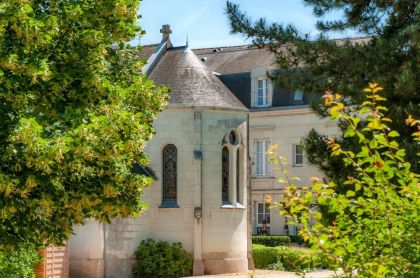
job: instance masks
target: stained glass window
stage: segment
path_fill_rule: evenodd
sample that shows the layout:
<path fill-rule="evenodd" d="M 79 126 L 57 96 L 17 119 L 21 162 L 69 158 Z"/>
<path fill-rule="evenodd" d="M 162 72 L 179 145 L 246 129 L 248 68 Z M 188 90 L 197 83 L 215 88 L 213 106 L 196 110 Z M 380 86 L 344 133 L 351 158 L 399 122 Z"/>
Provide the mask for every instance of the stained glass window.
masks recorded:
<path fill-rule="evenodd" d="M 163 150 L 163 201 L 176 201 L 177 197 L 177 149 L 174 145 L 170 144 L 165 146 Z"/>
<path fill-rule="evenodd" d="M 236 156 L 236 189 L 237 197 L 236 195 L 237 201 L 238 202 L 240 202 L 240 152 L 238 148 Z"/>
<path fill-rule="evenodd" d="M 222 152 L 222 201 L 225 202 L 229 202 L 229 151 L 227 147 L 223 147 Z"/>

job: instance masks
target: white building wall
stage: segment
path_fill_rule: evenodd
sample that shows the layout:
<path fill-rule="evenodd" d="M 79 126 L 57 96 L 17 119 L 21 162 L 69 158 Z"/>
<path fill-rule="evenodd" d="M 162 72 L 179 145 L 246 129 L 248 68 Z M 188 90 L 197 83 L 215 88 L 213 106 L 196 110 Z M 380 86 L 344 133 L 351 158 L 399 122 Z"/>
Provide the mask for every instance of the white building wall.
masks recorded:
<path fill-rule="evenodd" d="M 171 242 L 181 242 L 184 248 L 192 254 L 193 248 L 193 214 L 194 208 L 193 199 L 195 190 L 197 190 L 199 165 L 193 161 L 194 114 L 190 109 L 173 111 L 168 109 L 158 115 L 153 125 L 156 131 L 153 139 L 149 141 L 145 150 L 150 160 L 149 167 L 154 170 L 158 178 L 145 192 L 144 199 L 148 208 L 142 217 L 115 220 L 112 224 L 107 226 L 105 270 L 107 278 L 117 278 L 131 277 L 132 266 L 135 251 L 141 241 L 149 238 Z M 174 144 L 177 149 L 177 203 L 180 208 L 160 208 L 162 201 L 162 149 L 169 144 Z"/>
<path fill-rule="evenodd" d="M 203 141 L 204 152 L 203 177 L 203 258 L 206 273 L 213 274 L 235 272 L 242 272 L 246 271 L 248 267 L 247 250 L 247 224 L 246 201 L 247 162 L 246 158 L 247 150 L 247 143 L 246 139 L 247 133 L 247 114 L 243 112 L 218 112 L 210 110 L 203 112 L 203 130 L 204 134 Z M 223 139 L 228 132 L 233 129 L 238 129 L 243 140 L 239 143 L 242 144 L 242 183 L 240 187 L 243 204 L 222 208 L 222 168 L 221 164 Z M 236 175 L 234 171 L 230 171 L 233 177 Z M 231 198 L 235 199 L 231 191 Z"/>
<path fill-rule="evenodd" d="M 243 180 L 241 197 L 246 205 L 246 190 L 247 164 L 246 157 L 247 113 L 243 111 L 231 111 L 212 109 L 188 108 L 169 108 L 160 114 L 154 123 L 156 134 L 148 144 L 145 150 L 150 159 L 149 167 L 153 169 L 158 178 L 145 192 L 143 199 L 149 207 L 144 214 L 136 218 L 116 219 L 109 225 L 95 224 L 78 228 L 70 243 L 71 265 L 74 269 L 72 277 L 99 277 L 116 278 L 132 277 L 132 265 L 134 261 L 134 253 L 141 240 L 149 238 L 174 242 L 181 242 L 184 248 L 200 261 L 206 273 L 246 272 L 248 266 L 247 249 L 247 228 L 246 207 L 222 208 L 221 161 L 222 139 L 227 132 L 233 129 L 240 130 L 243 140 L 242 172 Z M 160 208 L 162 200 L 162 150 L 167 143 L 177 146 L 177 200 L 178 208 Z M 202 197 L 202 219 L 199 221 L 194 218 L 194 208 L 201 206 Z M 194 159 L 193 150 L 203 150 L 203 162 Z M 89 255 L 81 256 L 90 249 L 99 252 L 95 258 Z M 202 181 L 203 192 L 199 188 Z M 201 165 L 203 170 L 201 175 Z"/>
<path fill-rule="evenodd" d="M 272 108 L 265 111 L 252 111 L 250 114 L 250 144 L 251 164 L 255 163 L 255 158 L 253 146 L 256 140 L 269 140 L 271 144 L 278 144 L 278 153 L 288 159 L 288 165 L 286 168 L 290 177 L 295 176 L 301 178 L 301 181 L 295 181 L 296 185 L 311 185 L 310 177 L 315 176 L 322 178 L 322 173 L 315 167 L 309 164 L 305 153 L 303 154 L 303 166 L 293 166 L 293 145 L 300 144 L 301 140 L 308 135 L 311 129 L 315 129 L 320 133 L 333 136 L 339 132 L 336 123 L 331 122 L 327 119 L 320 119 L 309 107 L 286 107 L 284 108 Z M 272 196 L 274 201 L 279 200 L 282 190 L 286 186 L 278 182 L 279 177 L 283 177 L 281 172 L 277 172 L 269 171 L 269 175 L 262 177 L 256 177 L 254 167 L 250 167 L 253 169 L 252 178 L 252 192 L 253 214 L 252 220 L 253 226 L 253 233 L 257 234 L 257 227 L 263 226 L 257 223 L 257 207 L 258 203 L 264 203 L 266 194 Z M 277 209 L 271 209 L 270 216 L 270 234 L 284 234 L 284 229 L 285 221 L 284 217 L 280 216 Z M 291 235 L 295 230 L 293 226 L 289 224 L 289 231 Z M 272 165 L 268 166 L 272 169 Z"/>

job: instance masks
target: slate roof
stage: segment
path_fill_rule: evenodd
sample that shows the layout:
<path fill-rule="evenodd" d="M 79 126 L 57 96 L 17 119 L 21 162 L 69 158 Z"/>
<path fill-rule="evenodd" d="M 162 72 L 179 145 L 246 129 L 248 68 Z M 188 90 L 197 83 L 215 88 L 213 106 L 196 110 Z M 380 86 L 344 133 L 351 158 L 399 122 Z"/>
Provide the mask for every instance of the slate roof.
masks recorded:
<path fill-rule="evenodd" d="M 201 59 L 205 59 L 204 64 L 211 70 L 221 74 L 226 74 L 244 72 L 249 72 L 258 67 L 271 67 L 275 68 L 277 67 L 275 55 L 266 48 L 260 49 L 254 46 L 245 45 L 243 46 L 221 47 L 213 48 L 193 49 L 194 53 Z"/>
<path fill-rule="evenodd" d="M 155 81 L 156 84 L 168 86 L 171 90 L 169 104 L 180 106 L 197 106 L 210 107 L 233 108 L 246 110 L 246 107 L 236 97 L 205 65 L 188 47 L 178 47 L 176 48 L 169 48 L 165 54 L 160 59 L 156 66 L 150 73 L 149 78 Z"/>
<path fill-rule="evenodd" d="M 149 44 L 151 45 L 146 45 L 142 46 L 142 50 L 140 52 L 140 57 L 141 57 L 146 60 L 152 55 L 155 49 L 159 44 Z"/>
<path fill-rule="evenodd" d="M 225 84 L 230 91 L 234 93 L 237 98 L 247 107 L 250 108 L 251 106 L 251 76 L 249 72 L 244 72 L 242 73 L 225 74 L 219 76 L 220 80 Z"/>

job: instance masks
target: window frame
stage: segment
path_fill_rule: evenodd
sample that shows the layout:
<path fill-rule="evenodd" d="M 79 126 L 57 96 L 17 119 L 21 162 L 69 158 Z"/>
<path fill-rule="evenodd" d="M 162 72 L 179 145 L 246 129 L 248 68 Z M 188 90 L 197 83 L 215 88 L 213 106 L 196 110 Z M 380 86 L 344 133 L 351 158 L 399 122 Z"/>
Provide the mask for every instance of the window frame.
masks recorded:
<path fill-rule="evenodd" d="M 269 177 L 271 174 L 268 167 L 270 163 L 269 164 L 268 158 L 268 154 L 266 153 L 270 145 L 270 140 L 268 139 L 257 139 L 255 140 L 254 141 L 254 176 L 257 177 Z M 261 162 L 262 160 L 262 166 L 261 168 L 262 170 L 260 174 L 258 170 L 260 168 L 258 167 L 259 163 L 258 154 L 262 154 Z M 261 152 L 258 151 L 258 147 L 257 145 L 260 141 L 262 144 L 262 148 L 263 148 Z"/>
<path fill-rule="evenodd" d="M 265 78 L 258 78 L 256 81 L 256 88 L 255 103 L 255 107 L 267 107 L 268 105 L 268 80 Z M 259 104 L 260 95 L 260 91 L 261 89 L 262 94 L 261 96 L 262 100 L 262 104 Z M 260 88 L 260 81 L 261 81 L 263 86 Z"/>
<path fill-rule="evenodd" d="M 296 167 L 302 167 L 304 164 L 303 150 L 303 146 L 300 144 L 293 144 L 293 166 Z M 301 158 L 301 163 L 298 163 L 297 160 L 297 156 L 300 156 Z M 300 154 L 298 154 L 297 149 L 299 146 L 300 148 Z"/>
<path fill-rule="evenodd" d="M 221 173 L 221 197 L 222 203 L 221 208 L 225 208 L 229 209 L 234 208 L 246 209 L 242 203 L 244 196 L 244 166 L 244 148 L 241 134 L 238 129 L 233 128 L 226 133 L 223 140 L 221 151 L 221 158 L 222 162 Z"/>
<path fill-rule="evenodd" d="M 162 159 L 161 157 L 162 163 L 162 199 L 161 203 L 160 208 L 177 208 L 179 207 L 177 203 L 178 197 L 178 148 L 173 144 L 166 144 L 162 149 Z M 170 196 L 167 191 L 168 189 L 168 183 L 167 185 L 168 179 L 167 174 L 168 170 L 167 161 L 169 158 L 166 156 L 169 154 L 165 153 L 172 147 L 174 148 L 174 154 L 171 154 L 175 157 L 174 160 L 174 170 L 175 182 L 174 180 L 175 186 L 175 192 L 174 197 Z"/>
<path fill-rule="evenodd" d="M 231 175 L 230 170 L 231 172 L 230 158 L 231 152 L 227 146 L 223 146 L 222 149 L 222 204 L 229 204 L 230 202 L 231 192 L 230 188 L 231 182 L 230 183 Z M 227 157 L 225 157 L 225 153 L 227 153 Z M 225 168 L 227 164 L 227 168 L 225 170 Z M 225 173 L 226 175 L 228 177 L 225 177 Z M 225 186 L 226 188 L 226 193 L 225 190 Z M 226 161 L 224 160 L 227 159 Z M 227 179 L 226 181 L 224 180 Z"/>
<path fill-rule="evenodd" d="M 263 216 L 262 221 L 265 219 L 268 214 L 268 220 L 266 224 L 266 225 L 270 225 L 271 223 L 271 210 L 270 208 L 271 204 L 266 202 L 258 202 L 257 205 L 257 225 L 262 225 L 263 223 L 264 222 L 259 222 L 259 215 L 261 215 Z M 259 210 L 261 204 L 263 208 L 263 210 L 261 213 Z"/>

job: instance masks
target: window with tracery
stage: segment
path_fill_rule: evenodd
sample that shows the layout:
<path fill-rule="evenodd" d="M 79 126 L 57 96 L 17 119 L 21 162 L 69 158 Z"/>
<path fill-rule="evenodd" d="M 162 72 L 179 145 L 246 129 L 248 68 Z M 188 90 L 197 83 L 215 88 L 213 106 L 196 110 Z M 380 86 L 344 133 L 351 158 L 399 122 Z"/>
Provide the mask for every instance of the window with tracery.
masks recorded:
<path fill-rule="evenodd" d="M 162 201 L 165 202 L 165 201 L 176 202 L 177 198 L 177 149 L 174 145 L 170 144 L 165 146 L 163 150 L 163 156 L 162 154 L 163 162 L 163 196 Z"/>
<path fill-rule="evenodd" d="M 222 201 L 225 202 L 229 202 L 229 151 L 227 147 L 223 147 L 222 152 Z"/>
<path fill-rule="evenodd" d="M 236 192 L 237 194 L 236 198 L 237 202 L 240 202 L 240 168 L 240 153 L 239 149 L 237 149 L 236 158 Z"/>

